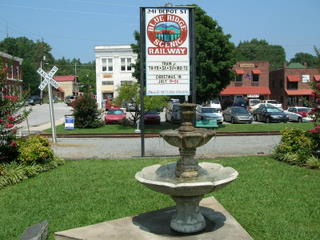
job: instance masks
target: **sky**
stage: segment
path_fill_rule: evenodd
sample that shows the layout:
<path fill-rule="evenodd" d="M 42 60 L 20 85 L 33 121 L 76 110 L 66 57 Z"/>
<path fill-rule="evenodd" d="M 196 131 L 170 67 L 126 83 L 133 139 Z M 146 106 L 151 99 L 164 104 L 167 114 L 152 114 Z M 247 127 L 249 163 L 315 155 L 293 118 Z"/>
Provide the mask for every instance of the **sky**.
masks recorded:
<path fill-rule="evenodd" d="M 305 52 L 315 55 L 314 46 L 320 49 L 320 32 L 319 28 L 320 18 L 320 0 L 207 0 L 179 0 L 164 1 L 156 0 L 32 0 L 0 0 L 0 40 L 8 37 L 17 37 L 24 36 L 35 41 L 44 39 L 52 48 L 52 53 L 55 58 L 78 58 L 84 63 L 95 59 L 94 47 L 98 45 L 117 45 L 134 43 L 133 31 L 139 30 L 139 8 L 162 6 L 169 2 L 174 5 L 197 4 L 223 28 L 224 33 L 232 36 L 230 40 L 236 45 L 241 41 L 249 41 L 254 38 L 266 40 L 269 44 L 280 45 L 284 47 L 288 61 L 298 52 Z"/>

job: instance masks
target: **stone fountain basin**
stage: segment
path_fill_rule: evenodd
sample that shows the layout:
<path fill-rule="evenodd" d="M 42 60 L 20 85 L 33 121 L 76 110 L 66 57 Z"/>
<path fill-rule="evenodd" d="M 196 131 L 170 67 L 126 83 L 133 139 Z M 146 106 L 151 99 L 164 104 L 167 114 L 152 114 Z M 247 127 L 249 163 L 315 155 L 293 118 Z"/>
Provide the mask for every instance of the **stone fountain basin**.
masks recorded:
<path fill-rule="evenodd" d="M 236 179 L 239 173 L 234 169 L 230 167 L 223 167 L 222 165 L 215 163 L 201 162 L 203 163 L 199 163 L 199 176 L 192 178 L 177 178 L 175 175 L 176 163 L 172 163 L 165 165 L 154 165 L 143 168 L 140 172 L 137 172 L 135 176 L 136 180 L 145 185 L 149 188 L 155 191 L 173 196 L 197 196 L 206 194 L 214 191 L 222 187 Z"/>
<path fill-rule="evenodd" d="M 176 130 L 165 130 L 161 132 L 160 131 L 160 136 L 167 142 L 171 145 L 180 148 L 194 148 L 199 147 L 207 143 L 215 134 L 216 133 L 212 130 L 205 129 L 199 128 L 192 128 L 195 130 L 188 132 L 183 132 Z"/>

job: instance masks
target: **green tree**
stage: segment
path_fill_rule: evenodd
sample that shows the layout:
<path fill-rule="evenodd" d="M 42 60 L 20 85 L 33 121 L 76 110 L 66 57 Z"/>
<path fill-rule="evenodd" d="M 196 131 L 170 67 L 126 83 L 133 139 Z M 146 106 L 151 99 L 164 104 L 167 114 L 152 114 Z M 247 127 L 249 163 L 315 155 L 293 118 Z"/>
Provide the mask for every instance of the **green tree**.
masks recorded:
<path fill-rule="evenodd" d="M 118 93 L 118 97 L 114 100 L 115 105 L 124 106 L 129 103 L 134 105 L 135 107 L 135 111 L 131 112 L 130 113 L 129 120 L 134 124 L 132 125 L 136 125 L 137 121 L 142 118 L 141 117 L 142 113 L 140 107 L 141 102 L 140 93 L 140 86 L 137 82 L 133 84 L 127 84 L 122 86 L 117 89 Z M 161 109 L 167 105 L 167 97 L 163 96 L 144 96 L 144 108 L 145 112 L 153 110 L 157 110 Z"/>
<path fill-rule="evenodd" d="M 75 126 L 78 128 L 96 128 L 102 126 L 103 123 L 100 119 L 100 113 L 98 110 L 96 100 L 93 95 L 89 93 L 85 93 L 84 95 L 79 97 L 72 105 L 73 109 L 73 114 L 75 118 Z"/>
<path fill-rule="evenodd" d="M 279 45 L 270 45 L 266 40 L 262 40 L 252 39 L 251 41 L 247 41 L 241 42 L 238 45 L 235 50 L 236 56 L 236 60 L 239 61 L 268 61 L 270 64 L 270 70 L 275 70 L 283 67 L 283 63 L 284 63 L 286 58 L 285 53 L 285 51 L 283 47 Z"/>
<path fill-rule="evenodd" d="M 289 63 L 296 63 L 307 64 L 307 67 L 317 67 L 319 64 L 319 59 L 315 56 L 311 54 L 307 53 L 299 52 L 300 53 L 296 53 L 294 57 L 290 59 Z"/>
<path fill-rule="evenodd" d="M 14 56 L 18 57 L 23 58 L 22 70 L 24 75 L 23 76 L 23 81 L 24 87 L 30 90 L 30 94 L 38 94 L 39 92 L 38 86 L 40 83 L 40 76 L 35 71 L 40 67 L 40 63 L 45 55 L 46 63 L 53 63 L 54 58 L 51 53 L 51 47 L 46 43 L 42 41 L 37 41 L 35 42 L 25 37 L 12 38 L 10 37 L 0 41 L 0 50 Z"/>
<path fill-rule="evenodd" d="M 197 101 L 200 103 L 217 96 L 223 88 L 227 86 L 234 75 L 230 70 L 235 63 L 234 52 L 234 44 L 230 42 L 231 35 L 227 34 L 224 34 L 223 29 L 219 26 L 217 22 L 207 15 L 205 11 L 196 5 L 192 5 L 195 7 L 195 18 L 196 60 L 196 79 L 197 87 L 196 91 Z M 140 34 L 135 30 L 134 35 L 136 43 L 131 45 L 133 51 L 139 55 L 136 63 L 134 66 L 135 70 L 133 76 L 140 80 Z"/>

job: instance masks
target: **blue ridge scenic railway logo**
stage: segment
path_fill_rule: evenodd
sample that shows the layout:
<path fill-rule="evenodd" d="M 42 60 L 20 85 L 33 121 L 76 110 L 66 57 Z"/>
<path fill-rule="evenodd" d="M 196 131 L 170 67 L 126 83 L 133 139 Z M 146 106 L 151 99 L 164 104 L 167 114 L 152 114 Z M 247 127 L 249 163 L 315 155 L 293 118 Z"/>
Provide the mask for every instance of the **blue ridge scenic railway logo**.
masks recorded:
<path fill-rule="evenodd" d="M 147 26 L 147 34 L 149 41 L 156 47 L 148 47 L 148 55 L 187 55 L 187 47 L 179 47 L 187 40 L 188 30 L 187 25 L 183 18 L 179 16 L 172 14 L 162 14 L 154 17 L 150 20 Z"/>

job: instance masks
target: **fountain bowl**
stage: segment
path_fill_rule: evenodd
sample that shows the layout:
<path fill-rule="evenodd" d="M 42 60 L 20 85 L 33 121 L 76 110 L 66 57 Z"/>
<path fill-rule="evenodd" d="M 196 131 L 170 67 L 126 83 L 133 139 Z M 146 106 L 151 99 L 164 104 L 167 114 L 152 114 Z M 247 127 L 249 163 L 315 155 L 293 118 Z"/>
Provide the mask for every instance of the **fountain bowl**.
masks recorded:
<path fill-rule="evenodd" d="M 165 165 L 154 165 L 143 168 L 140 172 L 137 172 L 135 176 L 136 180 L 145 185 L 149 188 L 155 191 L 172 196 L 182 197 L 197 196 L 203 195 L 214 191 L 222 187 L 236 179 L 239 173 L 234 169 L 230 167 L 223 167 L 222 165 L 215 163 L 201 162 L 203 163 L 199 163 L 199 173 L 197 177 L 191 178 L 180 178 L 176 177 L 175 171 L 176 167 L 176 163 L 172 163 Z"/>

